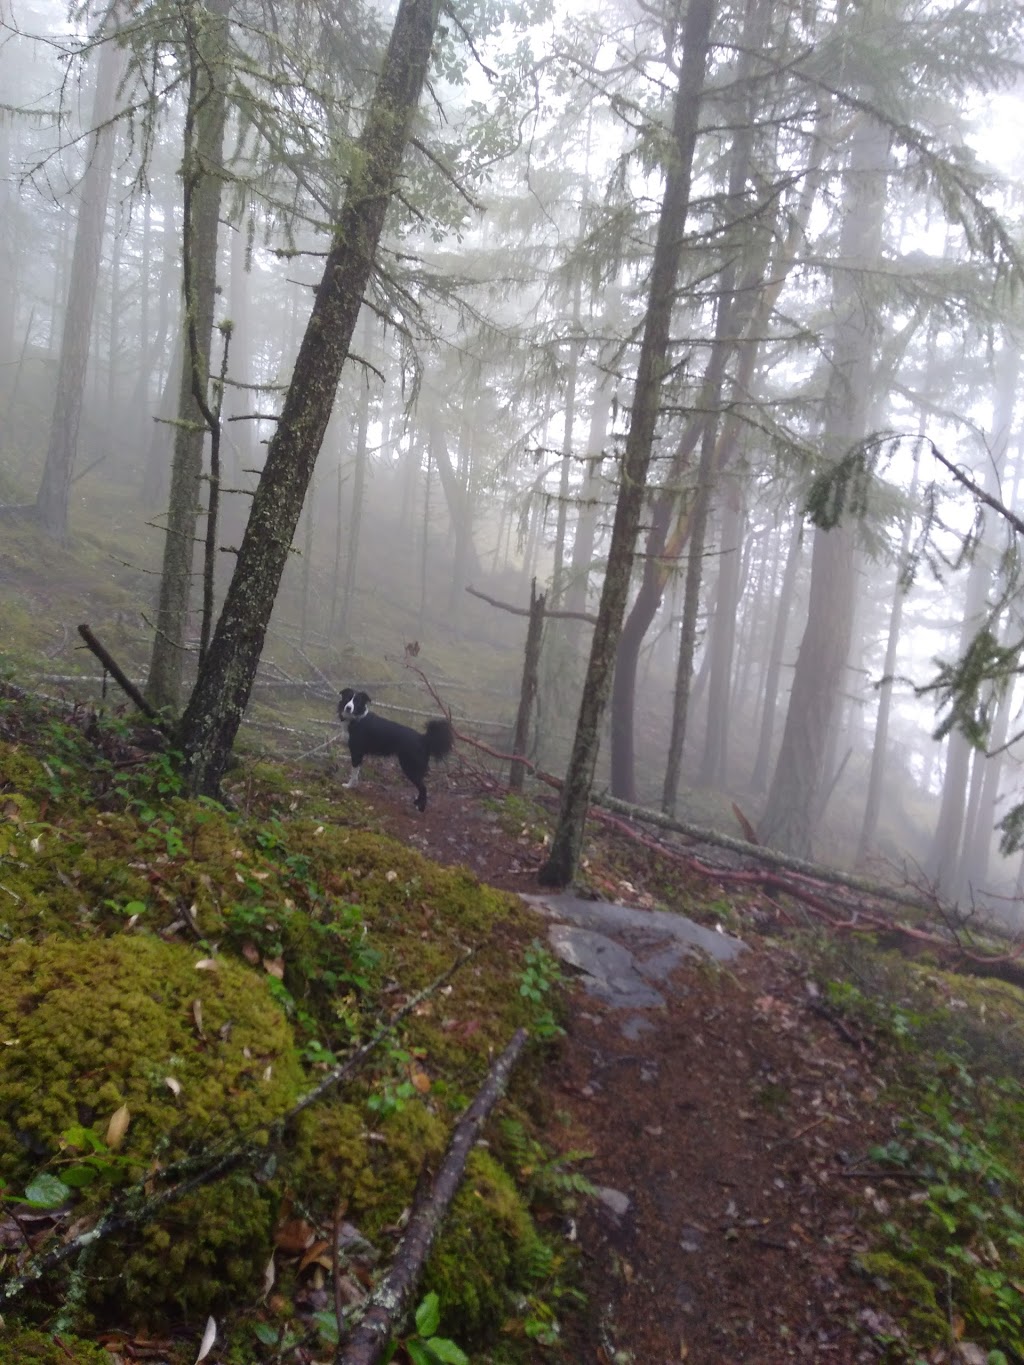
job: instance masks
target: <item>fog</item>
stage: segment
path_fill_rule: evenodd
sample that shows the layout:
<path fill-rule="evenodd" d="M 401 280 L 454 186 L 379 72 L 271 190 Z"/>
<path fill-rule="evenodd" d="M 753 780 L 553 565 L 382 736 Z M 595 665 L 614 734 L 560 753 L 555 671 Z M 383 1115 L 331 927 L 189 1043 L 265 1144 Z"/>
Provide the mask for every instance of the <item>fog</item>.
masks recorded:
<path fill-rule="evenodd" d="M 737 810 L 773 847 L 915 885 L 1019 923 L 1021 854 L 1000 852 L 1000 826 L 1022 797 L 1019 546 L 1022 473 L 1019 5 L 717 5 L 700 118 L 670 340 L 625 623 L 597 766 L 597 789 L 738 835 Z M 563 774 L 573 738 L 629 433 L 664 180 L 684 7 L 513 8 L 497 26 L 468 4 L 441 39 L 282 582 L 244 736 L 322 758 L 331 723 L 331 687 L 364 686 L 397 715 L 434 712 L 426 678 L 467 735 L 504 754 L 518 703 L 531 583 L 548 605 L 529 755 L 542 770 Z M 70 29 L 61 5 L 3 3 L 0 142 L 0 664 L 20 685 L 69 698 L 88 696 L 96 661 L 76 648 L 75 625 L 89 620 L 138 680 L 150 679 L 163 620 L 172 468 L 190 431 L 204 465 L 174 537 L 196 543 L 178 656 L 186 696 L 201 635 L 211 440 L 182 378 L 182 354 L 200 355 L 203 392 L 220 430 L 213 606 L 222 600 L 294 365 L 393 13 L 353 9 L 349 19 L 289 9 L 275 38 L 255 2 L 228 6 L 225 44 L 211 59 L 186 22 L 147 9 L 82 12 Z M 201 316 L 200 195 L 213 189 L 212 339 L 189 339 L 181 292 L 188 258 L 194 318 Z M 224 99 L 222 133 L 201 128 L 215 95 Z M 674 737 L 682 742 L 676 791 L 665 786 Z M 842 512 L 826 530 L 820 500 Z M 196 148 L 211 135 L 222 163 Z"/>

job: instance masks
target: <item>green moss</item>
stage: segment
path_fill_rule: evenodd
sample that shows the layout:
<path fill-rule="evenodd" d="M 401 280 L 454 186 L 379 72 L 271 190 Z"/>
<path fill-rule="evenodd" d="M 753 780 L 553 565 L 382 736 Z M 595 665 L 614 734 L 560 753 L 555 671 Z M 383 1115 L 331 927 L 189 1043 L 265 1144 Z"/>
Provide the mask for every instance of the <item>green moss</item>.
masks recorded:
<path fill-rule="evenodd" d="M 111 1365 L 111 1356 L 102 1348 L 62 1333 L 59 1343 L 43 1332 L 12 1326 L 6 1329 L 0 1328 L 0 1365 Z"/>
<path fill-rule="evenodd" d="M 373 1140 L 364 1096 L 354 1101 L 339 1100 L 321 1109 L 291 1150 L 298 1180 L 310 1194 L 311 1206 L 329 1218 L 339 1195 L 345 1200 L 348 1214 L 373 1241 L 384 1227 L 393 1225 L 410 1200 L 424 1163 L 436 1161 L 445 1149 L 449 1130 L 443 1120 L 423 1103 L 411 1102 L 373 1126 Z"/>
<path fill-rule="evenodd" d="M 88 745 L 50 718 L 63 766 L 37 764 L 27 731 L 17 736 L 9 786 L 0 793 L 0 835 L 10 847 L 0 878 L 19 898 L 0 896 L 0 933 L 13 942 L 0 958 L 0 1042 L 18 1041 L 0 1052 L 0 1175 L 18 1192 L 40 1172 L 59 1175 L 82 1154 L 61 1148 L 61 1134 L 82 1123 L 101 1137 L 113 1112 L 126 1103 L 133 1117 L 121 1153 L 135 1172 L 209 1145 L 285 1109 L 301 1081 L 293 1037 L 337 1053 L 472 947 L 472 960 L 408 1019 L 391 1047 L 380 1048 L 352 1083 L 308 1114 L 278 1160 L 290 1194 L 327 1227 L 341 1194 L 356 1225 L 388 1255 L 390 1229 L 412 1199 L 425 1162 L 437 1164 L 452 1121 L 516 1026 L 529 1021 L 531 1006 L 519 995 L 516 959 L 536 934 L 536 923 L 516 899 L 482 885 L 465 869 L 441 868 L 395 840 L 325 820 L 248 818 L 166 794 L 157 765 L 125 775 L 112 763 L 119 735 L 90 770 Z M 126 1232 L 82 1261 L 78 1301 L 97 1319 L 157 1326 L 184 1315 L 192 1322 L 258 1295 L 271 1243 L 275 1194 L 245 1173 L 174 1204 L 160 1220 Z M 542 1246 L 508 1175 L 479 1153 L 439 1256 L 447 1331 L 479 1341 L 508 1315 L 510 1287 L 522 1282 Z M 186 917 L 219 948 L 219 973 L 197 972 L 193 964 L 211 948 L 170 946 L 153 936 Z M 108 1203 L 120 1175 L 115 1169 L 76 1197 L 86 1218 Z M 290 806 L 292 780 L 279 774 L 249 805 L 259 812 L 262 793 Z M 409 1056 L 431 1083 L 427 1094 L 411 1093 Z M 393 1110 L 372 1111 L 366 1102 L 385 1093 L 399 1101 Z M 270 959 L 283 965 L 283 982 L 262 969 Z M 136 935 L 124 934 L 127 914 L 138 915 Z M 50 1304 L 70 1286 L 50 1281 Z M 202 1038 L 192 1010 L 202 1000 Z M 182 1087 L 176 1100 L 165 1079 Z"/>
<path fill-rule="evenodd" d="M 61 1135 L 83 1125 L 103 1138 L 112 1115 L 125 1104 L 132 1117 L 115 1165 L 79 1194 L 85 1210 L 108 1203 L 117 1180 L 242 1132 L 253 1133 L 289 1107 L 303 1085 L 291 1031 L 260 975 L 222 958 L 216 970 L 196 970 L 197 951 L 145 937 L 120 937 L 101 941 L 47 940 L 40 944 L 14 943 L 0 958 L 0 1170 L 15 1191 L 43 1169 L 55 1174 L 81 1165 L 81 1150 L 68 1148 Z M 120 1316 L 144 1321 L 168 1301 L 197 1313 L 238 1292 L 255 1290 L 270 1234 L 274 1200 L 247 1178 L 239 1177 L 172 1207 L 164 1219 L 106 1249 L 89 1266 L 91 1304 L 116 1297 Z"/>
<path fill-rule="evenodd" d="M 892 1309 L 908 1327 L 915 1345 L 923 1349 L 949 1344 L 949 1326 L 944 1313 L 937 1300 L 935 1289 L 925 1274 L 919 1269 L 894 1255 L 884 1252 L 873 1252 L 860 1255 L 857 1259 L 858 1267 L 876 1282 L 889 1301 Z"/>
<path fill-rule="evenodd" d="M 537 1232 L 525 1204 L 510 1176 L 491 1155 L 478 1149 L 470 1155 L 465 1180 L 456 1198 L 425 1275 L 425 1289 L 437 1291 L 443 1307 L 445 1333 L 461 1343 L 479 1342 L 496 1332 L 509 1313 L 512 1292 L 527 1288 L 535 1277 L 535 1269 L 549 1262 L 548 1252 Z"/>
<path fill-rule="evenodd" d="M 17 744 L 0 740 L 0 793 L 3 797 L 5 808 L 13 795 L 22 807 L 21 814 L 24 819 L 28 813 L 24 808 L 24 796 L 17 796 L 41 787 L 45 774 L 43 766 L 33 755 Z M 4 809 L 4 820 L 14 818 L 11 811 Z M 8 702 L 1 705 L 5 707 L 14 705 Z"/>

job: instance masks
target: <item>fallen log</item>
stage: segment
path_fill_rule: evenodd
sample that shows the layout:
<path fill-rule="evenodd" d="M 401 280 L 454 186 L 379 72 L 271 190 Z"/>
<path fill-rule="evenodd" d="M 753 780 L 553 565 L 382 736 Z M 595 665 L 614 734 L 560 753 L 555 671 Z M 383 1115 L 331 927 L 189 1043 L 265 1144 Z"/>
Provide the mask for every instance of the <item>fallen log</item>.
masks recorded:
<path fill-rule="evenodd" d="M 385 1358 L 390 1342 L 410 1313 L 417 1287 L 434 1241 L 462 1180 L 465 1164 L 485 1122 L 507 1086 L 508 1079 L 527 1039 L 526 1031 L 520 1028 L 492 1066 L 485 1082 L 457 1124 L 433 1184 L 414 1205 L 402 1243 L 389 1270 L 370 1295 L 364 1313 L 346 1340 L 338 1346 L 334 1365 L 376 1365 Z"/>

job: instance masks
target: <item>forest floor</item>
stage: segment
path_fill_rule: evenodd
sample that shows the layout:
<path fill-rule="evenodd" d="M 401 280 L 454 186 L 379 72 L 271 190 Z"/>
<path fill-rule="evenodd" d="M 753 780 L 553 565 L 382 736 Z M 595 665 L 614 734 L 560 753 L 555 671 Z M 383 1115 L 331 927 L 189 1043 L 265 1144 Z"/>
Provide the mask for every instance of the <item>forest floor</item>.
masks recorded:
<path fill-rule="evenodd" d="M 584 1364 L 778 1365 L 792 1361 L 859 1363 L 886 1358 L 883 1341 L 901 1337 L 877 1282 L 855 1269 L 855 1254 L 867 1245 L 862 1221 L 885 1213 L 890 1184 L 868 1156 L 870 1147 L 893 1137 L 899 1112 L 876 1068 L 872 1042 L 829 1012 L 792 937 L 786 912 L 754 894 L 743 905 L 704 878 L 687 905 L 729 903 L 729 927 L 748 947 L 724 967 L 691 959 L 672 974 L 658 1008 L 622 1010 L 593 997 L 580 979 L 571 985 L 565 1035 L 550 1071 L 549 1140 L 554 1146 L 593 1154 L 582 1167 L 602 1196 L 588 1201 L 577 1228 L 587 1308 L 563 1324 L 569 1359 Z M 541 830 L 526 818 L 517 830 L 472 778 L 434 776 L 428 812 L 421 816 L 408 803 L 408 784 L 379 764 L 359 789 L 380 827 L 442 863 L 465 865 L 482 880 L 528 897 L 538 894 L 537 871 L 545 853 Z M 614 835 L 591 848 L 585 876 L 593 895 L 643 908 L 665 904 L 666 867 L 651 848 Z M 966 1353 L 929 1356 L 931 1360 L 970 1360 Z"/>

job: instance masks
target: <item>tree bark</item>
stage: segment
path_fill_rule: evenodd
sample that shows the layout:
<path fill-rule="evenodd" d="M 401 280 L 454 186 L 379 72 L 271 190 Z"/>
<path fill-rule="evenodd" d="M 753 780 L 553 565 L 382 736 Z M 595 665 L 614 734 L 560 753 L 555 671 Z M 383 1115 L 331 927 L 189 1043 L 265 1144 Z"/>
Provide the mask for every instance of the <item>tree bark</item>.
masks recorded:
<path fill-rule="evenodd" d="M 687 215 L 700 103 L 704 86 L 715 0 L 690 0 L 683 27 L 683 56 L 673 119 L 673 139 L 651 273 L 649 300 L 606 571 L 575 736 L 550 855 L 539 876 L 545 885 L 565 885 L 573 878 L 582 846 L 586 814 L 597 756 L 599 727 L 607 701 L 626 602 L 665 374 L 668 367 L 671 317 L 679 271 Z"/>
<path fill-rule="evenodd" d="M 190 80 L 183 167 L 185 210 L 183 220 L 183 356 L 174 440 L 166 531 L 154 637 L 146 693 L 153 706 L 174 713 L 180 709 L 201 487 L 204 440 L 213 425 L 208 405 L 210 361 L 216 292 L 218 230 L 223 177 L 223 141 L 227 107 L 224 64 L 229 35 L 230 0 L 205 0 L 205 5 L 192 12 L 196 25 L 189 25 Z"/>
<path fill-rule="evenodd" d="M 381 73 L 353 159 L 351 178 L 280 418 L 269 449 L 218 625 L 179 729 L 184 771 L 190 791 L 217 795 L 256 672 L 273 606 L 313 468 L 322 442 L 391 199 L 397 187 L 401 164 L 425 79 L 439 14 L 439 0 L 401 0 Z"/>

